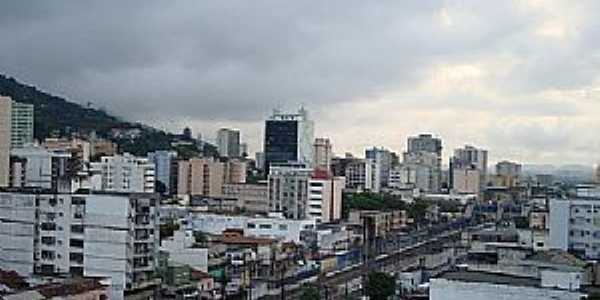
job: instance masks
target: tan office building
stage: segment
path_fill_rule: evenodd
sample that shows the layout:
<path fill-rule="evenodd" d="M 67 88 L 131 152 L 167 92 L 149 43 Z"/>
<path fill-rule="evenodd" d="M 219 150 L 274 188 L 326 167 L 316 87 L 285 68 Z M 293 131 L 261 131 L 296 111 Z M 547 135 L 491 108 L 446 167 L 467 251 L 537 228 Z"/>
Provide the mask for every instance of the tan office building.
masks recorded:
<path fill-rule="evenodd" d="M 11 120 L 12 100 L 8 97 L 4 97 L 0 96 L 0 187 L 7 187 L 9 183 L 10 154 L 11 136 Z"/>
<path fill-rule="evenodd" d="M 220 197 L 222 194 L 222 187 L 224 183 L 225 164 L 214 160 L 210 158 L 193 158 L 186 161 L 180 161 L 178 164 L 178 181 L 177 194 L 181 196 L 185 195 L 194 196 Z"/>

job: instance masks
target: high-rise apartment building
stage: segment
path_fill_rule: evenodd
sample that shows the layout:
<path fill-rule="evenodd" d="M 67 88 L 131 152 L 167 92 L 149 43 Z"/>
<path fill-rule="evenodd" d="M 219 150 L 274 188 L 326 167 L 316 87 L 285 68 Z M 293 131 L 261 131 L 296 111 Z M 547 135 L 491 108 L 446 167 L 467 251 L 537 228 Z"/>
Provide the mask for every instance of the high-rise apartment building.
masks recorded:
<path fill-rule="evenodd" d="M 10 182 L 9 186 L 15 188 L 33 187 L 38 188 L 55 191 L 66 191 L 70 190 L 70 175 L 76 171 L 77 165 L 73 163 L 71 153 L 58 150 L 52 151 L 38 146 L 28 145 L 21 148 L 16 148 L 11 150 L 10 171 Z"/>
<path fill-rule="evenodd" d="M 316 138 L 313 147 L 314 147 L 313 152 L 313 161 L 314 167 L 319 169 L 330 170 L 333 153 L 332 152 L 332 144 L 328 138 Z"/>
<path fill-rule="evenodd" d="M 240 131 L 226 128 L 220 128 L 217 133 L 217 144 L 219 155 L 223 157 L 233 158 L 240 157 Z"/>
<path fill-rule="evenodd" d="M 6 270 L 14 270 L 22 276 L 29 277 L 35 275 L 63 275 L 97 277 L 109 277 L 111 284 L 111 299 L 125 299 L 125 293 L 131 294 L 140 289 L 148 290 L 159 283 L 154 276 L 157 266 L 159 245 L 158 199 L 152 194 L 64 194 L 32 193 L 0 193 L 0 268 Z"/>
<path fill-rule="evenodd" d="M 34 107 L 32 104 L 28 104 L 16 102 L 13 101 L 12 105 L 11 122 L 11 148 L 19 148 L 29 144 L 32 144 L 34 140 Z"/>
<path fill-rule="evenodd" d="M 12 104 L 12 100 L 8 97 L 4 97 L 0 96 L 0 187 L 5 187 L 9 185 L 10 154 L 11 136 L 11 124 Z"/>
<path fill-rule="evenodd" d="M 272 165 L 270 171 L 268 178 L 268 183 L 270 210 L 277 212 L 282 212 L 286 218 L 297 219 L 304 219 L 308 218 L 308 186 L 313 170 L 302 165 Z"/>
<path fill-rule="evenodd" d="M 522 170 L 522 165 L 518 163 L 507 161 L 501 161 L 496 164 L 496 175 L 517 177 L 521 176 Z"/>
<path fill-rule="evenodd" d="M 477 148 L 469 145 L 466 145 L 462 148 L 455 149 L 454 155 L 450 160 L 449 177 L 449 181 L 451 188 L 460 193 L 472 193 L 479 194 L 483 189 L 488 178 L 487 173 L 488 154 L 487 150 Z M 480 186 L 476 189 L 464 188 L 468 186 L 471 187 L 475 185 L 473 175 L 476 170 L 480 178 L 475 181 Z M 464 180 L 470 181 L 465 184 Z"/>
<path fill-rule="evenodd" d="M 365 157 L 373 162 L 376 174 L 376 178 L 380 181 L 375 184 L 378 184 L 380 188 L 389 186 L 390 171 L 392 167 L 392 163 L 393 157 L 392 152 L 384 148 L 374 147 L 365 151 Z"/>
<path fill-rule="evenodd" d="M 93 185 L 94 189 L 109 192 L 142 193 L 142 192 L 151 193 L 155 192 L 155 165 L 146 158 L 138 157 L 126 153 L 122 155 L 106 156 L 101 157 L 100 162 L 92 162 L 90 165 L 90 171 L 100 175 L 100 182 Z"/>
<path fill-rule="evenodd" d="M 454 154 L 453 160 L 451 162 L 454 167 L 462 168 L 467 167 L 472 167 L 480 171 L 484 178 L 487 173 L 488 155 L 488 151 L 483 149 L 477 148 L 470 145 L 466 145 L 462 148 L 455 149 Z"/>
<path fill-rule="evenodd" d="M 379 186 L 376 179 L 377 173 L 375 172 L 373 162 L 368 159 L 346 158 L 343 164 L 344 168 L 343 173 L 333 172 L 337 176 L 344 176 L 346 184 L 345 185 L 347 189 L 359 191 L 368 191 L 376 193 L 379 191 Z"/>
<path fill-rule="evenodd" d="M 227 162 L 221 162 L 212 158 L 193 158 L 186 161 L 178 161 L 178 179 L 177 194 L 182 197 L 189 196 L 222 197 L 223 193 L 223 186 L 227 183 L 246 183 L 246 171 L 247 169 L 246 162 L 239 160 L 230 160 Z"/>
<path fill-rule="evenodd" d="M 168 195 L 171 194 L 174 185 L 173 183 L 176 171 L 176 167 L 175 160 L 177 157 L 177 153 L 173 151 L 157 151 L 155 152 L 148 153 L 148 162 L 155 164 L 155 178 L 156 184 L 160 184 L 164 190 L 163 192 Z"/>
<path fill-rule="evenodd" d="M 560 249 L 580 254 L 588 260 L 596 260 L 600 259 L 600 187 L 595 185 L 582 185 L 569 192 L 566 198 L 559 198 L 551 199 L 549 203 L 549 219 L 550 223 L 549 242 L 550 249 Z"/>
<path fill-rule="evenodd" d="M 510 188 L 514 187 L 518 185 L 521 178 L 522 172 L 522 165 L 518 163 L 507 161 L 501 161 L 496 164 L 496 171 L 494 176 L 488 179 L 488 183 L 490 182 L 494 185 L 507 187 Z"/>
<path fill-rule="evenodd" d="M 417 136 L 409 137 L 407 143 L 407 151 L 404 155 L 404 162 L 411 163 L 415 160 L 423 160 L 422 156 L 432 156 L 426 154 L 433 154 L 436 160 L 424 159 L 429 163 L 431 163 L 432 173 L 432 192 L 438 192 L 441 187 L 442 169 L 441 171 L 442 153 L 442 140 L 438 138 L 434 137 L 430 134 L 421 134 Z"/>
<path fill-rule="evenodd" d="M 331 176 L 329 172 L 321 170 L 316 170 L 309 179 L 308 188 L 308 209 L 307 217 L 310 219 L 314 219 L 316 223 L 329 223 L 337 221 L 341 219 L 342 211 L 342 193 L 345 186 L 345 177 L 339 177 Z"/>
<path fill-rule="evenodd" d="M 439 191 L 440 185 L 440 172 L 438 169 L 438 156 L 436 153 L 422 151 L 418 152 L 405 152 L 403 156 L 403 162 L 401 163 L 390 171 L 389 182 L 389 186 L 395 188 L 408 189 L 418 189 L 422 192 L 429 193 L 435 193 Z"/>
<path fill-rule="evenodd" d="M 265 168 L 268 172 L 270 165 L 274 163 L 281 163 L 296 162 L 305 164 L 312 167 L 314 134 L 314 122 L 309 118 L 308 113 L 303 107 L 296 114 L 285 113 L 275 110 L 270 118 L 265 121 L 265 138 L 264 142 L 265 164 Z"/>

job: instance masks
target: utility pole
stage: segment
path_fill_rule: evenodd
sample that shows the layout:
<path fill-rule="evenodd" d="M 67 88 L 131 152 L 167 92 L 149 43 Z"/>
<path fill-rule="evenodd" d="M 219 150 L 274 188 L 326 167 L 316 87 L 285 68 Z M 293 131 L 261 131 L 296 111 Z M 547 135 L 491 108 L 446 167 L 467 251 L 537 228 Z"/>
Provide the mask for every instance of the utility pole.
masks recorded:
<path fill-rule="evenodd" d="M 369 265 L 368 267 L 369 259 L 369 244 L 367 224 L 367 220 L 366 216 L 363 216 L 363 263 L 362 286 L 362 291 L 363 296 L 367 296 L 366 290 L 368 274 L 369 272 Z"/>
<path fill-rule="evenodd" d="M 284 283 L 286 267 L 285 265 L 285 261 L 284 260 L 281 264 L 282 267 L 280 269 L 281 274 L 280 275 L 280 285 L 281 291 L 280 296 L 281 294 L 281 300 L 285 300 L 285 281 Z"/>

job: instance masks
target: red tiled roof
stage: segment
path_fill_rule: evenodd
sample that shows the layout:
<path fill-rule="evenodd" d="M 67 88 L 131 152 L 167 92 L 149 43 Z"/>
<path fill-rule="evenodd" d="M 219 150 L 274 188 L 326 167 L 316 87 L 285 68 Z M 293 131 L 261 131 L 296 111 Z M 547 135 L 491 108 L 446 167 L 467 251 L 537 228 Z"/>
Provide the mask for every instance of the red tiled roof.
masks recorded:
<path fill-rule="evenodd" d="M 99 282 L 101 281 L 95 279 L 87 279 L 84 278 L 80 279 L 76 279 L 72 281 L 65 283 L 55 283 L 44 285 L 39 286 L 34 289 L 46 298 L 55 297 L 71 295 L 77 295 L 86 293 L 86 292 L 104 289 L 107 287 Z"/>

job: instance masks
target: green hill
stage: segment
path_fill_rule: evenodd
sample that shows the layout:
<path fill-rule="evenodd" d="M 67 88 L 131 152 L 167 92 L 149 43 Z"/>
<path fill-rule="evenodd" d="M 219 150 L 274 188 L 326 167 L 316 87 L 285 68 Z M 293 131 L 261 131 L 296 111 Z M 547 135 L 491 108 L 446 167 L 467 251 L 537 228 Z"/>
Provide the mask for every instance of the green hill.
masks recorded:
<path fill-rule="evenodd" d="M 171 142 L 176 140 L 178 136 L 142 124 L 128 122 L 98 109 L 88 108 L 42 91 L 34 87 L 19 82 L 13 78 L 0 74 L 0 95 L 11 97 L 14 101 L 33 104 L 35 108 L 35 139 L 42 140 L 48 136 L 68 137 L 74 134 L 87 135 L 92 132 L 96 132 L 97 136 L 111 139 L 119 145 L 119 150 L 142 156 L 151 151 L 171 149 Z M 140 129 L 141 133 L 137 139 L 120 139 L 112 138 L 111 132 L 112 128 L 135 128 Z M 216 150 L 213 145 L 207 144 L 202 151 L 194 146 L 185 148 L 187 155 L 202 152 L 206 155 L 215 156 Z"/>

